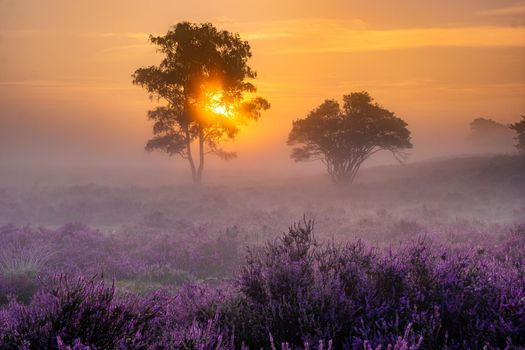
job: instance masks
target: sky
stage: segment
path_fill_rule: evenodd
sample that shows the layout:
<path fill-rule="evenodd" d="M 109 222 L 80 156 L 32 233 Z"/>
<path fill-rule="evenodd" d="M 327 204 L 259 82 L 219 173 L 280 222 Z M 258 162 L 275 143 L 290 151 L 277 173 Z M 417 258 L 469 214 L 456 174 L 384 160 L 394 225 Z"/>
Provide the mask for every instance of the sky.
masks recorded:
<path fill-rule="evenodd" d="M 239 158 L 228 163 L 216 159 L 207 163 L 210 169 L 269 171 L 280 169 L 322 171 L 321 165 L 293 164 L 286 141 L 293 120 L 303 117 L 327 98 L 341 99 L 343 94 L 366 90 L 379 103 L 406 121 L 413 136 L 414 149 L 410 151 L 409 161 L 466 153 L 464 146 L 470 121 L 478 117 L 488 117 L 505 124 L 518 120 L 525 110 L 525 0 L 402 0 L 248 1 L 218 0 L 170 1 L 96 0 L 81 2 L 61 0 L 0 0 L 0 168 L 129 166 L 154 169 L 165 165 L 186 171 L 184 160 L 144 152 L 144 145 L 152 130 L 145 113 L 156 105 L 141 88 L 131 84 L 131 75 L 136 68 L 159 63 L 160 57 L 148 40 L 148 34 L 161 35 L 179 21 L 210 22 L 220 28 L 238 33 L 251 44 L 253 56 L 249 64 L 259 73 L 256 83 L 260 95 L 268 99 L 273 107 L 257 122 L 244 127 L 236 139 L 226 144 L 226 148 L 237 151 Z M 387 154 L 378 159 L 388 161 Z"/>

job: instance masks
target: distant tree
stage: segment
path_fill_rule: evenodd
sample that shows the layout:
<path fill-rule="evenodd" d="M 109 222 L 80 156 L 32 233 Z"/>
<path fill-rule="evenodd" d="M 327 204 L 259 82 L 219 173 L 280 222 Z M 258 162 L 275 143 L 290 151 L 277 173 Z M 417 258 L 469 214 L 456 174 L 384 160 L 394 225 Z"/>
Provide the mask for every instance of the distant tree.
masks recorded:
<path fill-rule="evenodd" d="M 133 83 L 145 88 L 153 99 L 161 100 L 166 103 L 148 112 L 148 118 L 153 121 L 153 138 L 148 141 L 146 147 L 148 151 L 158 150 L 187 159 L 190 166 L 194 184 L 201 184 L 205 154 L 214 154 L 225 159 L 231 159 L 237 155 L 232 152 L 225 152 L 219 146 L 220 142 L 227 138 L 234 138 L 239 130 L 239 126 L 250 120 L 256 120 L 261 116 L 261 111 L 270 108 L 269 102 L 260 97 L 252 97 L 257 88 L 248 80 L 256 78 L 256 72 L 248 66 L 247 61 L 252 56 L 249 43 L 241 40 L 238 34 L 217 30 L 211 23 L 197 24 L 183 22 L 177 24 L 163 36 L 150 36 L 150 40 L 164 57 L 158 66 L 151 66 L 138 69 L 133 73 Z M 198 146 L 198 156 L 194 155 L 191 148 L 194 141 Z"/>
<path fill-rule="evenodd" d="M 514 149 L 513 142 L 514 132 L 506 125 L 500 123 L 488 118 L 476 118 L 470 123 L 471 133 L 469 137 L 470 142 L 474 146 L 476 151 L 480 151 L 486 153 L 495 153 L 510 152 Z"/>
<path fill-rule="evenodd" d="M 313 110 L 303 119 L 299 119 L 293 122 L 293 127 L 288 138 L 288 144 L 295 147 L 292 152 L 291 157 L 296 161 L 321 160 L 326 166 L 329 174 L 335 183 L 348 184 L 353 181 L 362 163 L 374 154 L 382 150 L 390 151 L 399 161 L 404 155 L 403 150 L 411 148 L 410 133 L 405 122 L 393 113 L 375 103 L 367 92 L 355 92 L 343 97 L 343 108 L 334 100 L 327 100 L 317 108 Z"/>
<path fill-rule="evenodd" d="M 515 123 L 510 125 L 510 128 L 516 131 L 517 135 L 516 139 L 518 142 L 516 146 L 517 149 L 523 154 L 525 154 L 525 115 L 521 115 L 521 120 Z"/>

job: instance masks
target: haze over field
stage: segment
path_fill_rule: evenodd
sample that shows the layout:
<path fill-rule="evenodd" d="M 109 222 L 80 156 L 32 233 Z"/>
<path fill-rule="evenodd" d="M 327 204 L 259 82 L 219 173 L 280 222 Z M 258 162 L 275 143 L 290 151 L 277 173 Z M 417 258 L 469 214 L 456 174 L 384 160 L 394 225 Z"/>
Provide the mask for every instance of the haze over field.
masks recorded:
<path fill-rule="evenodd" d="M 162 349 L 203 350 L 432 350 L 525 349 L 525 0 L 349 0 L 307 1 L 173 0 L 133 1 L 0 0 L 0 350 L 158 350 Z"/>
<path fill-rule="evenodd" d="M 148 154 L 142 150 L 152 128 L 145 115 L 154 105 L 140 88 L 131 84 L 131 74 L 136 68 L 158 62 L 160 57 L 148 40 L 148 34 L 164 34 L 172 24 L 185 20 L 196 22 L 213 22 L 218 28 L 236 32 L 252 46 L 251 66 L 257 71 L 259 93 L 271 102 L 272 107 L 258 122 L 244 126 L 235 141 L 226 144 L 226 148 L 238 151 L 238 159 L 225 163 L 210 156 L 209 169 L 218 171 L 263 173 L 267 176 L 304 173 L 319 174 L 324 170 L 319 164 L 295 164 L 289 159 L 290 149 L 285 143 L 293 120 L 303 117 L 327 98 L 341 99 L 342 93 L 366 90 L 381 104 L 405 120 L 412 132 L 414 146 L 407 161 L 472 153 L 467 140 L 470 122 L 477 117 L 488 117 L 505 124 L 516 121 L 525 109 L 525 2 L 512 0 L 456 1 L 312 1 L 292 2 L 272 1 L 199 1 L 193 2 L 171 1 L 92 1 L 84 3 L 54 0 L 44 2 L 1 0 L 0 8 L 0 168 L 10 181 L 29 171 L 43 179 L 49 169 L 60 169 L 79 181 L 88 182 L 101 173 L 125 171 L 129 173 L 153 170 L 180 172 L 174 179 L 185 182 L 186 164 L 159 154 Z M 391 157 L 379 154 L 371 164 L 392 163 Z"/>

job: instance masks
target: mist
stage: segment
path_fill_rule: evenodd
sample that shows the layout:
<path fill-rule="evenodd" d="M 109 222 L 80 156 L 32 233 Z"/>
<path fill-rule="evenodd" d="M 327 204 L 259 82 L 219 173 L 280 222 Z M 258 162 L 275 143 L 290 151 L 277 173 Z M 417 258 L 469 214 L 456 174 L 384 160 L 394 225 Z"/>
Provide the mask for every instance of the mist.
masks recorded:
<path fill-rule="evenodd" d="M 354 1 L 252 2 L 200 0 L 188 3 L 159 0 L 151 2 L 120 1 L 79 3 L 57 0 L 49 1 L 0 1 L 0 349 L 246 349 L 507 349 L 525 348 L 525 25 L 525 3 L 516 0 L 456 1 Z"/>

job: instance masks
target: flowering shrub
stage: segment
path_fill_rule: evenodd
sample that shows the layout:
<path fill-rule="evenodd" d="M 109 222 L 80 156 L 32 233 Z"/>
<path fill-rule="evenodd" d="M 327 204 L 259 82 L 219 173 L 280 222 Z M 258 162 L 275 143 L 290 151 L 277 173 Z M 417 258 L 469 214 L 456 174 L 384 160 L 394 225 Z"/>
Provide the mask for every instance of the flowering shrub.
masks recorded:
<path fill-rule="evenodd" d="M 149 330 L 151 322 L 155 319 L 157 311 L 156 306 L 148 301 L 130 297 L 116 300 L 114 288 L 105 286 L 102 282 L 97 283 L 92 280 L 81 278 L 69 279 L 63 276 L 58 276 L 43 290 L 35 295 L 30 304 L 26 306 L 15 303 L 10 304 L 7 309 L 4 322 L 8 325 L 0 334 L 0 343 L 2 348 L 11 349 L 55 349 L 70 344 L 76 349 L 81 349 L 85 345 L 95 349 L 130 348 L 140 348 L 144 343 L 143 334 Z"/>
<path fill-rule="evenodd" d="M 115 279 L 118 286 L 134 291 L 149 291 L 157 288 L 178 286 L 196 279 L 219 279 L 233 274 L 240 262 L 238 251 L 240 243 L 235 228 L 230 228 L 216 237 L 210 237 L 201 232 L 173 233 L 146 232 L 141 234 L 131 234 L 108 235 L 78 224 L 69 224 L 55 230 L 20 228 L 10 225 L 0 227 L 0 305 L 5 304 L 10 296 L 15 296 L 21 301 L 28 301 L 36 289 L 38 282 L 38 275 L 43 281 L 58 273 L 86 276 L 102 275 L 110 280 Z"/>
<path fill-rule="evenodd" d="M 237 313 L 244 317 L 236 325 L 237 334 L 252 346 L 259 347 L 265 343 L 264 335 L 270 330 L 275 339 L 298 344 L 306 340 L 313 342 L 323 339 L 333 339 L 336 348 L 372 346 L 388 343 L 395 344 L 399 334 L 410 325 L 414 333 L 410 341 L 416 344 L 422 336 L 424 348 L 482 348 L 486 346 L 503 348 L 509 344 L 524 346 L 525 342 L 525 285 L 523 260 L 519 263 L 499 262 L 491 256 L 486 256 L 474 249 L 466 249 L 452 253 L 446 246 L 436 246 L 425 240 L 380 251 L 366 246 L 360 242 L 339 246 L 319 243 L 314 239 L 311 222 L 305 225 L 292 227 L 288 234 L 259 251 L 250 253 L 239 280 L 240 296 Z"/>
<path fill-rule="evenodd" d="M 235 234 L 231 232 L 215 239 L 198 238 L 191 244 L 181 239 L 181 247 L 176 247 L 177 237 L 135 237 L 129 240 L 105 235 L 79 226 L 67 226 L 56 231 L 19 229 L 11 227 L 0 228 L 0 240 L 26 246 L 40 242 L 53 252 L 38 268 L 38 276 L 53 277 L 47 282 L 41 277 L 40 288 L 27 305 L 13 299 L 0 310 L 0 348 L 13 349 L 183 349 L 390 349 L 509 349 L 525 347 L 525 236 L 520 225 L 507 235 L 482 242 L 455 244 L 437 244 L 427 237 L 390 247 L 374 247 L 358 240 L 344 245 L 318 241 L 313 234 L 313 223 L 292 226 L 285 235 L 262 246 L 251 248 L 237 278 L 218 280 L 214 286 L 194 278 L 178 277 L 182 268 L 191 272 L 189 257 L 209 258 L 208 263 L 236 262 L 237 257 L 227 260 L 223 252 L 236 253 Z M 121 278 L 139 278 L 159 288 L 142 294 L 131 293 L 88 276 L 99 269 Z M 55 273 L 64 271 L 81 277 L 68 277 Z M 183 258 L 170 250 L 183 254 L 182 246 L 187 249 Z M 176 289 L 166 287 L 187 281 Z M 73 248 L 75 240 L 83 245 Z M 195 277 L 203 271 L 193 270 Z M 217 271 L 210 267 L 205 273 Z"/>

